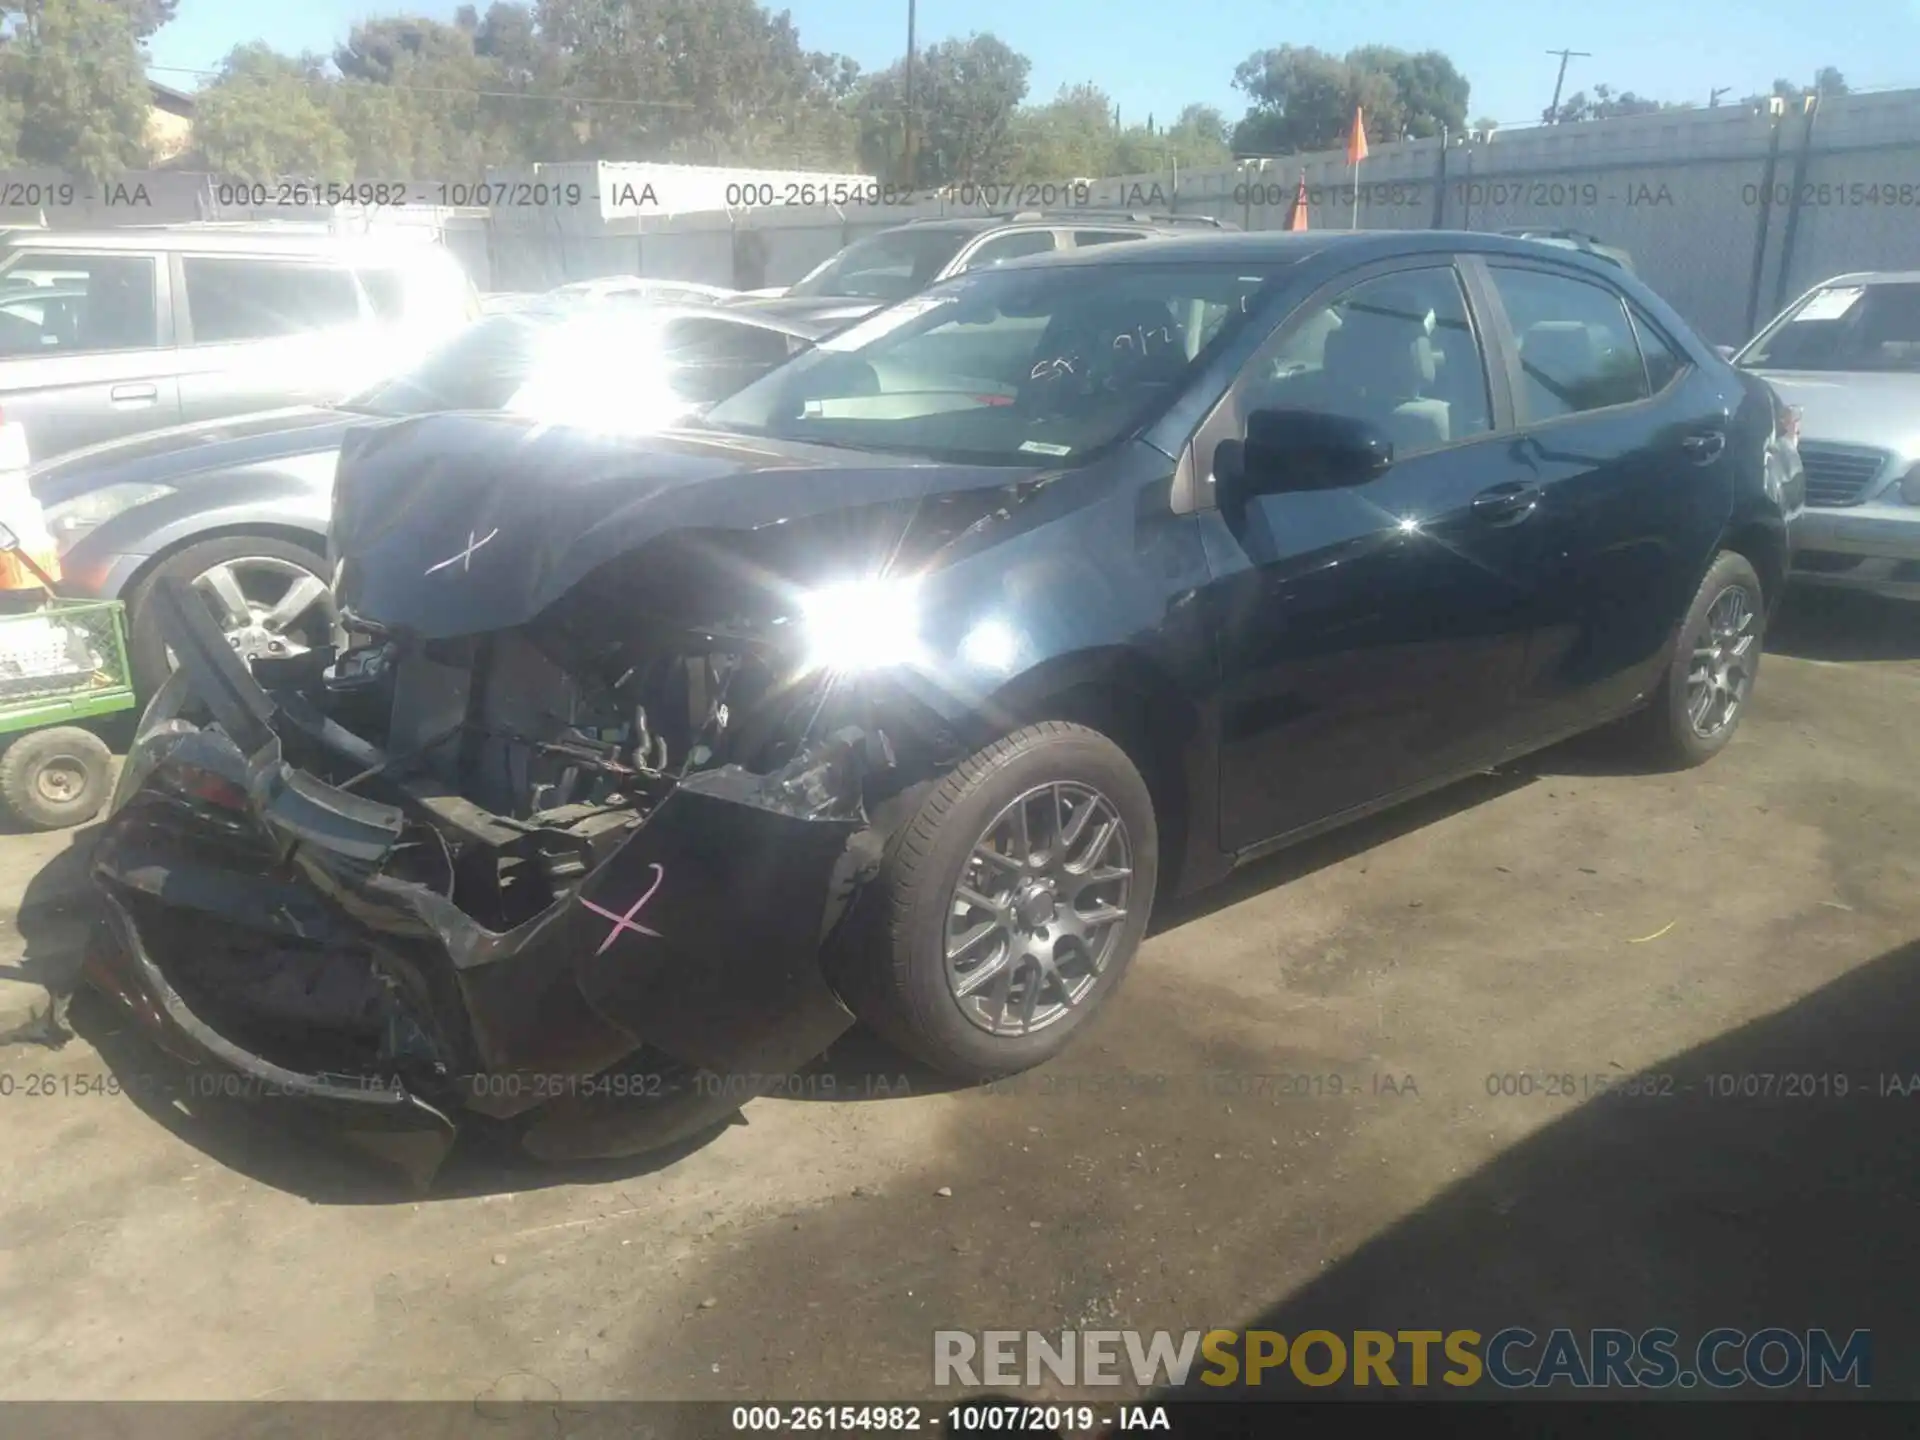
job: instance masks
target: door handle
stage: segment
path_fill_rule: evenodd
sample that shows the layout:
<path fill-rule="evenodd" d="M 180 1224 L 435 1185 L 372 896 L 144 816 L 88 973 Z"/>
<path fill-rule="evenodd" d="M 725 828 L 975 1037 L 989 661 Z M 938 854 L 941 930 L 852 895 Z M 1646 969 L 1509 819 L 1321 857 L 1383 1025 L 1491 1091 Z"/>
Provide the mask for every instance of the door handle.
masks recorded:
<path fill-rule="evenodd" d="M 1688 435 L 1682 442 L 1683 449 L 1696 464 L 1707 464 L 1718 458 L 1725 448 L 1726 438 L 1724 432 L 1715 430 Z"/>
<path fill-rule="evenodd" d="M 158 386 L 151 384 L 125 384 L 112 386 L 110 390 L 110 400 L 115 403 L 136 404 L 150 404 L 156 402 L 158 397 Z"/>
<path fill-rule="evenodd" d="M 1532 515 L 1538 506 L 1543 493 L 1538 485 L 1520 482 L 1511 482 L 1492 487 L 1475 496 L 1471 504 L 1472 513 L 1485 523 L 1496 526 L 1506 526 L 1519 523 Z"/>

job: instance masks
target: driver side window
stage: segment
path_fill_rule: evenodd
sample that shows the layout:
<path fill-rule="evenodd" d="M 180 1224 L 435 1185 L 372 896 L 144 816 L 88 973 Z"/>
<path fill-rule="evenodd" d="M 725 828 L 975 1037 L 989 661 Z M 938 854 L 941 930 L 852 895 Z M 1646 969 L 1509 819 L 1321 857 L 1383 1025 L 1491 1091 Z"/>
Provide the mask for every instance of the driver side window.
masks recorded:
<path fill-rule="evenodd" d="M 1392 441 L 1396 457 L 1420 454 L 1491 429 L 1491 406 L 1483 356 L 1468 318 L 1464 293 L 1453 267 L 1446 265 L 1391 273 L 1364 281 L 1316 308 L 1257 364 L 1261 372 L 1244 399 L 1242 413 L 1265 408 L 1311 410 L 1365 420 L 1381 428 Z"/>

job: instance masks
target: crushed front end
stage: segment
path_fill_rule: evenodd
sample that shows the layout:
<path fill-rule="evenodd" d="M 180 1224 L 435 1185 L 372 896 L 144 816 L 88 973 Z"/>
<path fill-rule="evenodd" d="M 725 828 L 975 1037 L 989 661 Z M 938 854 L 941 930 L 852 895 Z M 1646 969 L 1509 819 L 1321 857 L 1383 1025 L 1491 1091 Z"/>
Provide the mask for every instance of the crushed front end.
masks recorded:
<path fill-rule="evenodd" d="M 86 972 L 184 1059 L 243 1077 L 242 1087 L 330 1114 L 344 1133 L 425 1183 L 471 1116 L 511 1127 L 530 1154 L 547 1160 L 618 1156 L 668 1145 L 721 1121 L 762 1085 L 819 1055 L 853 1020 L 822 973 L 822 947 L 878 857 L 862 787 L 892 760 L 879 727 L 819 724 L 818 698 L 792 690 L 752 636 L 642 612 L 608 589 L 587 586 L 522 626 L 424 642 L 361 621 L 357 648 L 247 666 L 228 647 L 191 589 L 163 583 L 151 601 L 178 668 L 144 714 L 93 863 L 107 918 Z"/>

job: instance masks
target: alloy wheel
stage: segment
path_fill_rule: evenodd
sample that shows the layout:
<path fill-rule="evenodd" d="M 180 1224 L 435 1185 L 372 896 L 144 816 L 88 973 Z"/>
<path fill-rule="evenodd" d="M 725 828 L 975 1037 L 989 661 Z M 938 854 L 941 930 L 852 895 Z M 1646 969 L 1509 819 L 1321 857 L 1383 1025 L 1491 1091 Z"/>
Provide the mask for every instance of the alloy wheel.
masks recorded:
<path fill-rule="evenodd" d="M 296 657 L 319 644 L 343 641 L 326 582 L 296 562 L 270 556 L 242 556 L 210 566 L 192 581 L 232 648 L 244 659 Z"/>
<path fill-rule="evenodd" d="M 1743 585 L 1731 585 L 1722 590 L 1709 607 L 1701 630 L 1693 643 L 1686 688 L 1687 713 L 1694 733 L 1704 739 L 1715 737 L 1734 723 L 1749 693 L 1758 656 L 1758 618 L 1750 594 Z"/>
<path fill-rule="evenodd" d="M 998 1037 L 1029 1035 L 1061 1021 L 1088 997 L 1114 954 L 1128 911 L 1132 874 L 1132 841 L 1115 803 L 1094 788 L 1075 782 L 1055 782 L 1032 788 L 1002 809 L 975 842 L 948 902 L 944 962 L 949 992 L 970 1022 Z"/>

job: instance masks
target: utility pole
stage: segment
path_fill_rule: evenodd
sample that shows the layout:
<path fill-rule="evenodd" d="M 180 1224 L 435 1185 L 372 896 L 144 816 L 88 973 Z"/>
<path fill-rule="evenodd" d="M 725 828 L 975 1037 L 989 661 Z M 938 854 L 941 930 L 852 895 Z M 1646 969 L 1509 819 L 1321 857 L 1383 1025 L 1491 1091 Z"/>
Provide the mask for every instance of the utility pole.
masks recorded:
<path fill-rule="evenodd" d="M 905 113 L 902 162 L 903 170 L 902 183 L 909 191 L 913 186 L 916 174 L 913 155 L 915 36 L 916 0 L 907 0 L 907 45 L 904 82 Z"/>
<path fill-rule="evenodd" d="M 1720 98 L 1729 92 L 1731 87 L 1718 87 L 1710 90 L 1709 108 L 1717 108 Z"/>
<path fill-rule="evenodd" d="M 1552 101 L 1548 113 L 1552 118 L 1552 123 L 1558 123 L 1560 101 L 1566 72 L 1570 57 L 1591 58 L 1590 52 L 1580 52 L 1566 49 L 1555 51 L 1551 50 L 1545 53 L 1561 57 Z"/>

